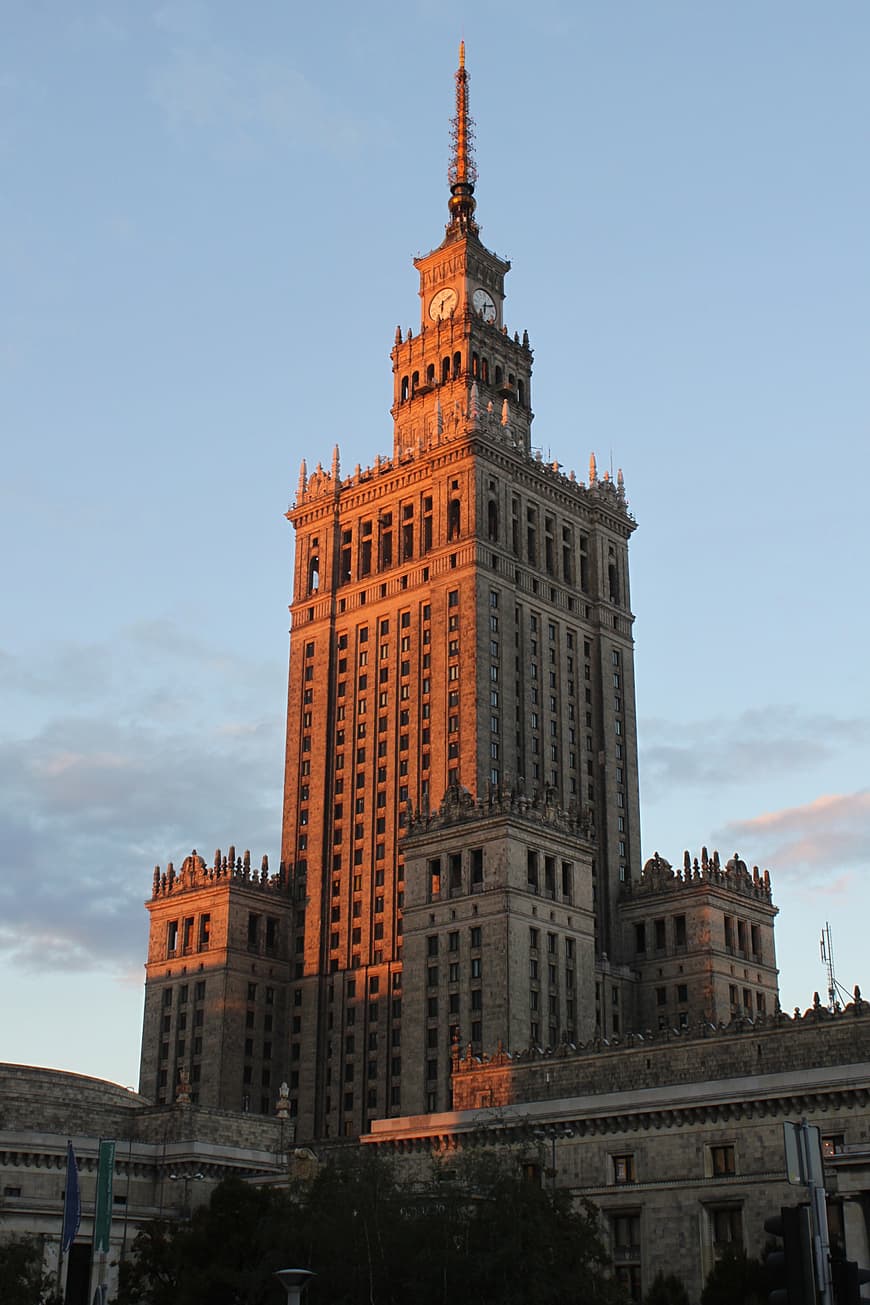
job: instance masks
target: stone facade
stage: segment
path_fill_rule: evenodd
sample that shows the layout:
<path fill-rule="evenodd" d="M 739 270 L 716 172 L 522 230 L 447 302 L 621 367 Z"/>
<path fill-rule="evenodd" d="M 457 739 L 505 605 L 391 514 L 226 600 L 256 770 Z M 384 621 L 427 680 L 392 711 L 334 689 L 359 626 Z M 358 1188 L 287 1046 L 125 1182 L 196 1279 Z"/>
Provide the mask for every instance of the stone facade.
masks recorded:
<path fill-rule="evenodd" d="M 456 74 L 455 153 L 444 240 L 418 260 L 420 324 L 394 338 L 392 456 L 343 472 L 337 446 L 328 467 L 303 464 L 289 516 L 295 535 L 281 863 L 278 876 L 254 875 L 232 855 L 209 871 L 194 854 L 178 876 L 158 874 L 153 892 L 141 1087 L 153 1100 L 167 1100 L 183 1067 L 200 1102 L 267 1113 L 277 1084 L 285 1080 L 300 1139 L 355 1138 L 379 1119 L 449 1108 L 454 1042 L 479 1055 L 497 1048 L 555 1047 L 642 1030 L 730 1020 L 738 1011 L 774 1012 L 778 993 L 769 878 L 706 855 L 676 874 L 657 856 L 641 872 L 634 659 L 627 545 L 635 528 L 621 474 L 600 476 L 593 456 L 585 483 L 532 446 L 532 352 L 527 333 L 507 330 L 504 281 L 511 265 L 480 242 L 468 135 L 468 77 L 463 63 Z M 244 932 L 260 918 L 274 931 L 271 950 Z M 182 1005 L 205 993 L 191 1040 Z"/>
<path fill-rule="evenodd" d="M 531 350 L 526 333 L 509 332 L 504 319 L 504 280 L 510 265 L 480 243 L 467 152 L 455 167 L 445 239 L 417 261 L 421 314 L 419 331 L 397 332 L 394 351 L 393 456 L 343 475 L 337 448 L 329 469 L 303 466 L 290 521 L 296 531 L 282 859 L 306 884 L 300 1045 L 307 1068 L 293 1097 L 302 1135 L 357 1135 L 375 1118 L 445 1100 L 450 1024 L 438 1029 L 438 1080 L 426 1082 L 417 1055 L 419 1000 L 413 992 L 409 1025 L 405 958 L 411 927 L 427 929 L 425 912 L 408 916 L 411 816 L 430 814 L 452 790 L 486 806 L 497 795 L 548 805 L 596 835 L 549 840 L 553 856 L 576 865 L 576 891 L 593 928 L 598 953 L 612 951 L 619 887 L 640 873 L 632 629 L 626 548 L 634 526 L 621 485 L 591 469 L 588 485 L 544 460 L 531 444 Z M 536 1018 L 525 973 L 514 1006 L 525 1039 L 565 1030 L 567 1005 Z M 514 1037 L 496 1004 L 461 1012 L 464 1036 Z M 467 73 L 458 70 L 456 136 L 460 155 L 467 114 Z M 592 985 L 572 994 L 577 1029 L 593 1020 Z M 520 833 L 508 860 L 526 857 L 527 839 Z M 509 824 L 502 830 L 506 848 L 515 836 Z"/>
<path fill-rule="evenodd" d="M 225 857 L 218 851 L 210 868 L 194 850 L 176 874 L 171 862 L 164 873 L 155 868 L 151 900 L 147 901 L 150 923 L 139 1091 L 159 1106 L 174 1101 L 180 1074 L 185 1073 L 193 1103 L 228 1110 L 272 1113 L 279 1085 L 296 1071 L 289 1064 L 290 982 L 293 972 L 294 888 L 283 867 L 277 875 L 270 875 L 265 857 L 260 872 L 251 869 L 249 852 L 237 858 L 232 846 Z"/>
<path fill-rule="evenodd" d="M 625 886 L 620 903 L 621 955 L 626 958 L 637 979 L 632 1025 L 636 1030 L 687 1028 L 701 1021 L 715 1025 L 730 1022 L 735 1016 L 762 1016 L 775 1011 L 779 997 L 774 942 L 775 908 L 772 903 L 769 874 L 760 875 L 756 866 L 751 874 L 736 853 L 723 867 L 716 852 L 709 858 L 705 847 L 694 863 L 686 851 L 682 870 L 673 871 L 669 863 L 657 854 L 646 863 L 640 881 Z"/>
<path fill-rule="evenodd" d="M 286 1175 L 295 1132 L 289 1120 L 207 1108 L 186 1101 L 161 1107 L 117 1085 L 79 1075 L 28 1066 L 0 1065 L 0 1236 L 31 1236 L 41 1239 L 46 1270 L 54 1275 L 58 1269 L 68 1138 L 72 1142 L 79 1168 L 82 1217 L 79 1233 L 63 1268 L 70 1273 L 68 1301 L 91 1302 L 97 1271 L 90 1259 L 100 1139 L 116 1141 L 110 1249 L 105 1272 L 111 1300 L 114 1296 L 119 1262 L 128 1254 L 139 1227 L 156 1218 L 188 1218 L 191 1208 L 206 1201 L 217 1183 L 231 1174 L 260 1179 Z"/>
<path fill-rule="evenodd" d="M 500 1147 L 543 1182 L 565 1187 L 597 1204 L 618 1272 L 635 1300 L 648 1289 L 657 1271 L 679 1273 L 695 1303 L 714 1260 L 731 1244 L 758 1255 L 766 1240 L 764 1218 L 806 1195 L 786 1182 L 782 1124 L 804 1118 L 819 1126 L 823 1140 L 832 1239 L 851 1258 L 870 1264 L 870 1006 L 860 1001 L 835 1017 L 818 1005 L 801 1016 L 737 1021 L 729 1028 L 634 1037 L 616 1048 L 599 1039 L 583 1048 L 550 1056 L 531 1052 L 513 1058 L 502 1052 L 486 1062 L 467 1054 L 454 1067 L 454 1112 L 377 1123 L 364 1140 L 426 1174 L 434 1157 L 448 1167 L 456 1150 L 468 1147 Z"/>
<path fill-rule="evenodd" d="M 448 1109 L 451 1101 L 450 1070 L 454 1045 L 465 1037 L 475 1053 L 495 1044 L 525 1045 L 530 1027 L 557 1042 L 566 1027 L 571 1038 L 594 1035 L 594 1013 L 582 998 L 593 989 L 595 941 L 591 867 L 593 852 L 589 826 L 575 822 L 554 806 L 492 793 L 487 802 L 475 803 L 468 794 L 451 791 L 437 814 L 414 821 L 404 844 L 406 883 L 405 913 L 404 1050 L 408 1100 L 430 1110 Z"/>

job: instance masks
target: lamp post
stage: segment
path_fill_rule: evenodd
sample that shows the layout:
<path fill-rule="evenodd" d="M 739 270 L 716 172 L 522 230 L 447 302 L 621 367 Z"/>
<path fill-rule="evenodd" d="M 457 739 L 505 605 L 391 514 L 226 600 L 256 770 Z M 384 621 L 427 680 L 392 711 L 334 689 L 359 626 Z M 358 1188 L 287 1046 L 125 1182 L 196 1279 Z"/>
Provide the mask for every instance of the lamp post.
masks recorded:
<path fill-rule="evenodd" d="M 192 1174 L 185 1174 L 171 1173 L 169 1176 L 170 1181 L 183 1183 L 183 1215 L 188 1221 L 192 1215 L 189 1197 L 190 1183 L 194 1181 L 205 1181 L 205 1175 L 198 1171 Z"/>
<path fill-rule="evenodd" d="M 551 1147 L 551 1165 L 550 1170 L 551 1188 L 554 1198 L 556 1187 L 556 1146 L 557 1140 L 570 1138 L 574 1136 L 574 1131 L 570 1126 L 564 1125 L 562 1126 L 549 1126 L 544 1129 L 535 1130 L 534 1136 L 542 1142 L 549 1139 Z"/>
<path fill-rule="evenodd" d="M 309 1280 L 316 1275 L 312 1270 L 298 1268 L 289 1268 L 276 1271 L 275 1276 L 279 1278 L 287 1294 L 287 1305 L 299 1305 L 302 1293 Z"/>

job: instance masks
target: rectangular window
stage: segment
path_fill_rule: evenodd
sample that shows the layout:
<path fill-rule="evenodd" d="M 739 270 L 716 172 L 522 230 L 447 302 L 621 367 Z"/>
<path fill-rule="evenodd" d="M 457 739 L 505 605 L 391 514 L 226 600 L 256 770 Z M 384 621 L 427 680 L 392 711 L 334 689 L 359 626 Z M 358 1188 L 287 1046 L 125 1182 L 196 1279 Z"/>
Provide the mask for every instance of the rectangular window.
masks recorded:
<path fill-rule="evenodd" d="M 743 1246 L 742 1227 L 742 1210 L 738 1205 L 709 1209 L 711 1237 L 715 1258 L 719 1258 L 726 1252 L 732 1254 Z"/>
<path fill-rule="evenodd" d="M 635 1158 L 632 1153 L 611 1156 L 613 1171 L 613 1183 L 620 1185 L 636 1182 Z"/>
<path fill-rule="evenodd" d="M 710 1173 L 715 1177 L 731 1176 L 735 1174 L 735 1148 L 733 1144 L 712 1145 L 709 1149 Z"/>

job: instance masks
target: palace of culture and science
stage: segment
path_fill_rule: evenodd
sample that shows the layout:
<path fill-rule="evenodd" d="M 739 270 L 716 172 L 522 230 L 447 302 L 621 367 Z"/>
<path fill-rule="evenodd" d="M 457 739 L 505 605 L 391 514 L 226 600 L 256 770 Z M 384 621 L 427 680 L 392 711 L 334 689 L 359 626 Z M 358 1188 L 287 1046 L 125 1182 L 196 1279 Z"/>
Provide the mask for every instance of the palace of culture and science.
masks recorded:
<path fill-rule="evenodd" d="M 634 1030 L 719 1025 L 739 1016 L 774 1013 L 778 992 L 770 881 L 738 859 L 700 851 L 675 869 L 656 855 L 641 869 L 634 664 L 628 545 L 634 528 L 621 477 L 598 476 L 593 457 L 585 484 L 542 458 L 532 445 L 532 352 L 527 334 L 508 327 L 504 281 L 511 266 L 479 240 L 464 51 L 459 51 L 446 232 L 438 247 L 417 260 L 421 324 L 393 344 L 393 453 L 366 468 L 342 469 L 337 449 L 313 470 L 303 463 L 290 519 L 296 536 L 281 859 L 277 870 L 231 848 L 154 871 L 140 1091 L 157 1104 L 173 1102 L 180 1080 L 194 1102 L 223 1110 L 273 1114 L 280 1096 L 301 1140 L 367 1135 L 374 1120 L 440 1113 L 452 1105 L 451 1073 L 455 1057 L 619 1040 Z"/>

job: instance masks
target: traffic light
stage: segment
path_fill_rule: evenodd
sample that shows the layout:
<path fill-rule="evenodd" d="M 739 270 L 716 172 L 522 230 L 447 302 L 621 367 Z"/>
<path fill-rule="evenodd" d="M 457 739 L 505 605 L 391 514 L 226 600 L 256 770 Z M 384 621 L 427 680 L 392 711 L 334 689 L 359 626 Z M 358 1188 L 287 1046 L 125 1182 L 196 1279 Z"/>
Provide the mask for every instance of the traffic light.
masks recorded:
<path fill-rule="evenodd" d="M 809 1209 L 805 1206 L 781 1207 L 779 1215 L 768 1218 L 764 1224 L 765 1231 L 782 1239 L 784 1249 L 767 1253 L 765 1264 L 775 1285 L 768 1295 L 769 1305 L 816 1305 L 816 1295 L 813 1263 L 812 1238 Z"/>
<path fill-rule="evenodd" d="M 831 1260 L 831 1270 L 835 1305 L 861 1305 L 862 1301 L 861 1292 L 861 1285 L 870 1281 L 870 1271 L 860 1268 L 856 1261 Z"/>

